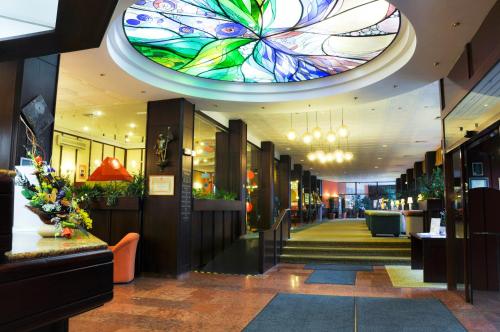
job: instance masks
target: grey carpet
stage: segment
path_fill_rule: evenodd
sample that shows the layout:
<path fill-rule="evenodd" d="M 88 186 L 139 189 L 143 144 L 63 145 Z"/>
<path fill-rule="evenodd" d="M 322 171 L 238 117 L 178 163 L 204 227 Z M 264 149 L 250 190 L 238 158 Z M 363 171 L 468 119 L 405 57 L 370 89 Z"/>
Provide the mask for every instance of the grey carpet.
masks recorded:
<path fill-rule="evenodd" d="M 304 269 L 321 270 L 326 270 L 347 271 L 373 271 L 373 267 L 368 265 L 360 265 L 338 264 L 319 264 L 309 263 L 304 266 Z"/>
<path fill-rule="evenodd" d="M 349 285 L 354 285 L 356 280 L 356 271 L 344 271 L 322 270 L 315 270 L 308 278 L 305 282 L 307 284 L 328 284 Z"/>
<path fill-rule="evenodd" d="M 438 299 L 410 299 L 388 298 L 356 298 L 356 313 L 358 332 L 366 331 L 375 332 L 379 331 L 384 332 L 401 331 L 452 332 L 467 331 L 449 310 Z"/>
<path fill-rule="evenodd" d="M 354 331 L 354 297 L 346 297 L 315 295 L 291 294 L 280 293 L 269 302 L 269 303 L 249 324 L 244 330 L 248 332 L 254 331 L 263 332 L 292 331 L 290 332 L 317 331 L 336 331 L 340 332 L 347 331 L 351 332 Z"/>

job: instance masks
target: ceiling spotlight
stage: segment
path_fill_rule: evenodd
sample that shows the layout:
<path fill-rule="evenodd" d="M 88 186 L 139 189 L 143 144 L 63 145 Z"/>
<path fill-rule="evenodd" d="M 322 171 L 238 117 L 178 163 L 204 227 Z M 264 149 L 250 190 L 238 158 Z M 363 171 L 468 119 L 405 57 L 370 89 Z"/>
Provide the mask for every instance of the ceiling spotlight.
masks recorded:
<path fill-rule="evenodd" d="M 133 129 L 136 128 L 136 124 L 135 123 L 131 123 L 130 122 L 129 127 Z"/>
<path fill-rule="evenodd" d="M 296 134 L 294 130 L 290 130 L 287 134 L 287 136 L 288 140 L 293 141 L 296 139 Z"/>
<path fill-rule="evenodd" d="M 128 135 L 129 137 L 134 135 L 134 133 L 130 131 L 127 133 L 127 137 Z"/>
<path fill-rule="evenodd" d="M 95 116 L 102 116 L 103 114 L 103 112 L 98 110 L 99 111 L 94 111 L 93 114 Z"/>
<path fill-rule="evenodd" d="M 311 143 L 313 139 L 312 135 L 310 133 L 306 132 L 303 137 L 302 139 L 305 144 L 311 144 Z"/>

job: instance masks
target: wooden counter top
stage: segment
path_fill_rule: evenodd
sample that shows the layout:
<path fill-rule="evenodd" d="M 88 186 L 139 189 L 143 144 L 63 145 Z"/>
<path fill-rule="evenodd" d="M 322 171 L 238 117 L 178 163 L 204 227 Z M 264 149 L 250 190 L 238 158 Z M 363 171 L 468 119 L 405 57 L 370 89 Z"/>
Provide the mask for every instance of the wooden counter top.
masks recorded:
<path fill-rule="evenodd" d="M 48 257 L 78 253 L 88 251 L 103 249 L 107 249 L 107 244 L 101 240 L 89 233 L 85 234 L 78 230 L 71 239 L 61 238 L 44 238 L 35 232 L 20 232 L 13 232 L 12 250 L 5 253 L 8 261 L 12 262 L 16 261 Z"/>

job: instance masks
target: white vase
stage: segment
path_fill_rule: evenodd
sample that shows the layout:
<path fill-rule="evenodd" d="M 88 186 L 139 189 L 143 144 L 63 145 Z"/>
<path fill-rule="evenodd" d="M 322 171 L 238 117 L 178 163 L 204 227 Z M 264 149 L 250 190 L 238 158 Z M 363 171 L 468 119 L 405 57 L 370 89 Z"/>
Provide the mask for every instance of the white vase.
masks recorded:
<path fill-rule="evenodd" d="M 45 238 L 49 238 L 59 236 L 55 234 L 57 233 L 56 227 L 55 225 L 51 225 L 43 224 L 38 229 L 38 234 L 43 237 Z"/>

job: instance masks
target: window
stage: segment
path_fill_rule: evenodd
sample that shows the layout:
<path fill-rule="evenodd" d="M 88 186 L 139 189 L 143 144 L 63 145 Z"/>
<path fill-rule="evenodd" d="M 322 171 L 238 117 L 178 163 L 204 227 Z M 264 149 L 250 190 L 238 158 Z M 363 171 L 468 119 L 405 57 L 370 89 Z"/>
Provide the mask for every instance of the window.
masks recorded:
<path fill-rule="evenodd" d="M 258 213 L 258 205 L 259 201 L 258 196 L 258 190 L 260 183 L 260 149 L 253 145 L 247 142 L 247 195 L 246 199 L 247 221 L 247 229 L 250 231 L 254 230 L 258 228 L 258 224 L 260 217 Z"/>

